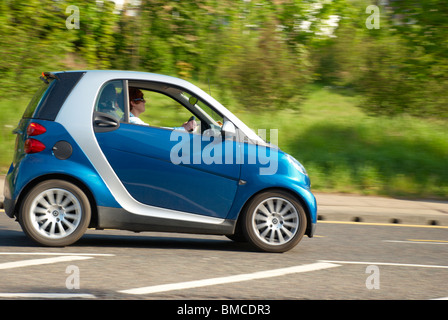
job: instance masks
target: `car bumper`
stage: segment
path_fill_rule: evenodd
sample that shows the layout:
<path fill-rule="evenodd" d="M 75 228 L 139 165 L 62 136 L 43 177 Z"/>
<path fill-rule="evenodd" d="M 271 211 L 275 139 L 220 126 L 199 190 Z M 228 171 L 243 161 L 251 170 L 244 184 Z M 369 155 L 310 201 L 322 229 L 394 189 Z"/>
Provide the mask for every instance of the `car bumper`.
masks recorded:
<path fill-rule="evenodd" d="M 313 223 L 312 222 L 311 227 L 308 231 L 307 234 L 309 238 L 312 238 L 314 236 L 317 225 L 317 223 Z"/>
<path fill-rule="evenodd" d="M 0 206 L 4 209 L 5 213 L 10 217 L 14 217 L 14 213 L 15 201 L 12 199 L 11 194 L 11 185 L 12 175 L 10 171 L 6 176 L 5 179 L 3 192 L 4 198 Z"/>

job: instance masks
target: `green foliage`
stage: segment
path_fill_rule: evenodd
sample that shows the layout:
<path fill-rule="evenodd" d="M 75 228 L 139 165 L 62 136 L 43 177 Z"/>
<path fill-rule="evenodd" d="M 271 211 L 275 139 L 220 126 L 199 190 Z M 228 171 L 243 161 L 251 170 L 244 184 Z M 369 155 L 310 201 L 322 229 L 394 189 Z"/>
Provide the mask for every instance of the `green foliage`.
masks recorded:
<path fill-rule="evenodd" d="M 0 95 L 18 94 L 24 91 L 31 82 L 44 70 L 63 67 L 59 58 L 70 50 L 71 43 L 74 39 L 73 35 L 65 28 L 65 7 L 60 3 L 49 0 L 41 1 L 33 0 L 31 1 L 2 1 L 0 8 Z"/>
<path fill-rule="evenodd" d="M 362 25 L 365 20 L 358 17 L 367 18 L 365 1 L 354 0 L 351 7 L 341 21 L 334 40 L 314 56 L 317 71 L 321 80 L 327 83 L 355 87 L 363 96 L 360 107 L 369 114 L 393 116 L 407 114 L 422 117 L 435 117 L 448 118 L 448 41 L 448 33 L 445 24 L 448 14 L 445 1 L 391 1 L 390 5 L 380 6 L 379 29 L 369 29 Z"/>
<path fill-rule="evenodd" d="M 358 87 L 365 97 L 363 108 L 369 112 L 382 115 L 410 114 L 417 116 L 448 118 L 448 96 L 445 92 L 448 88 L 448 69 L 447 42 L 438 41 L 439 35 L 432 34 L 432 29 L 438 29 L 435 25 L 429 29 L 421 24 L 425 22 L 417 20 L 420 15 L 412 11 L 421 6 L 414 1 L 411 6 L 405 5 L 407 14 L 403 13 L 403 8 L 390 8 L 386 11 L 388 19 L 385 26 L 366 35 L 365 46 L 368 48 L 364 56 L 365 70 L 359 77 Z M 427 30 L 422 34 L 421 28 Z M 412 15 L 412 22 L 408 22 Z M 421 5 L 422 9 L 427 5 Z M 398 14 L 402 18 L 397 18 Z"/>
<path fill-rule="evenodd" d="M 220 76 L 220 85 L 234 93 L 235 97 L 244 108 L 249 110 L 297 108 L 302 97 L 305 86 L 310 80 L 310 73 L 307 67 L 308 59 L 306 50 L 299 46 L 293 51 L 287 44 L 280 33 L 275 31 L 272 21 L 259 31 L 252 31 L 260 34 L 253 40 L 248 36 L 241 46 L 234 45 L 235 49 L 224 58 L 218 72 Z"/>

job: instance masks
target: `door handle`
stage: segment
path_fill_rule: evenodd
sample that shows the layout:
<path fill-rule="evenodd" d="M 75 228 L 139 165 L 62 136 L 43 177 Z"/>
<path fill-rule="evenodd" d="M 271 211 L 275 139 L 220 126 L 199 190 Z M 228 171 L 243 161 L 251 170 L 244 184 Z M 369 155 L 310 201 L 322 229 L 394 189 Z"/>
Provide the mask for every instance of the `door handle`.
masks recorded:
<path fill-rule="evenodd" d="M 119 120 L 115 117 L 111 115 L 105 113 L 95 112 L 94 114 L 93 123 L 95 131 L 96 132 L 102 132 L 111 131 L 116 129 L 119 128 L 120 124 Z"/>
<path fill-rule="evenodd" d="M 118 122 L 114 120 L 110 119 L 105 119 L 101 118 L 101 119 L 96 118 L 94 122 L 96 126 L 103 127 L 113 127 L 118 126 Z"/>

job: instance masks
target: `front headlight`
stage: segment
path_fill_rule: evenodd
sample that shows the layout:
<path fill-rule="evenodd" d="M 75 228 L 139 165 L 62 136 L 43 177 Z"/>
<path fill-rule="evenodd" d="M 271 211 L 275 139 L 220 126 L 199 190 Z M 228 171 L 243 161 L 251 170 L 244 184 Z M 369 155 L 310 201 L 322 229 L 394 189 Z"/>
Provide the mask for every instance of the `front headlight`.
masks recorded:
<path fill-rule="evenodd" d="M 300 172 L 307 176 L 309 176 L 308 175 L 305 168 L 304 167 L 300 162 L 293 157 L 288 154 L 286 154 L 286 156 L 288 160 L 293 166 L 295 168 Z"/>

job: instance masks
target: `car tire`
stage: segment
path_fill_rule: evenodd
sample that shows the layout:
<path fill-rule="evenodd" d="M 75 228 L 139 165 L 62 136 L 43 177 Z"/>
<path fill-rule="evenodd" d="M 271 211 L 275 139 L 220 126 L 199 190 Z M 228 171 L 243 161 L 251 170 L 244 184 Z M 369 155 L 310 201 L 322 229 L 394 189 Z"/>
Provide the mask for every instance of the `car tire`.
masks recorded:
<path fill-rule="evenodd" d="M 267 252 L 284 252 L 289 250 L 296 246 L 300 241 L 305 233 L 307 221 L 305 211 L 300 202 L 287 192 L 280 190 L 258 194 L 254 197 L 246 208 L 243 217 L 242 225 L 244 234 L 247 240 L 258 249 Z"/>
<path fill-rule="evenodd" d="M 19 222 L 24 232 L 32 239 L 38 243 L 45 246 L 66 246 L 75 243 L 85 232 L 90 222 L 91 214 L 91 209 L 89 199 L 81 189 L 75 185 L 69 182 L 61 180 L 48 180 L 38 184 L 28 192 L 23 201 L 20 209 Z"/>

